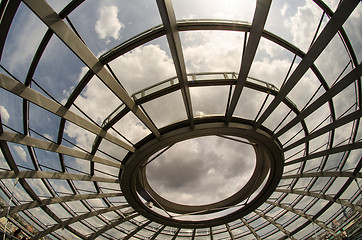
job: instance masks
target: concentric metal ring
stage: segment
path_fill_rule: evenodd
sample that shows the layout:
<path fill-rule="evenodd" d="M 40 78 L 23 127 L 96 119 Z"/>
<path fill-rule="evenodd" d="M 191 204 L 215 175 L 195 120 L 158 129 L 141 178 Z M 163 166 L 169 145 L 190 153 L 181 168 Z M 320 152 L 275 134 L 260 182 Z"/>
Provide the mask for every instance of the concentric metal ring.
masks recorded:
<path fill-rule="evenodd" d="M 177 128 L 163 133 L 159 139 L 157 138 L 147 141 L 125 160 L 125 168 L 121 170 L 120 176 L 122 190 L 127 200 L 133 208 L 146 217 L 160 223 L 176 227 L 190 228 L 199 227 L 210 227 L 233 221 L 249 213 L 265 202 L 275 189 L 281 178 L 283 170 L 284 158 L 280 145 L 277 140 L 273 140 L 271 136 L 265 131 L 260 129 L 256 130 L 251 125 L 235 122 L 231 122 L 228 127 L 222 122 L 215 121 L 218 119 L 207 118 L 207 123 L 200 123 L 195 125 L 194 129 L 187 127 Z M 256 167 L 254 173 L 245 186 L 232 196 L 218 202 L 210 204 L 193 206 L 174 203 L 164 198 L 155 192 L 148 183 L 145 171 L 145 164 L 151 156 L 162 149 L 179 142 L 193 138 L 211 135 L 241 137 L 253 143 L 256 154 Z M 178 220 L 171 217 L 162 215 L 147 206 L 144 202 L 152 202 L 155 207 L 168 212 L 173 213 L 197 215 L 205 215 L 221 211 L 241 203 L 246 199 L 249 200 L 244 203 L 236 210 L 223 216 L 205 220 L 196 220 L 192 221 Z M 255 194 L 251 199 L 248 198 Z"/>

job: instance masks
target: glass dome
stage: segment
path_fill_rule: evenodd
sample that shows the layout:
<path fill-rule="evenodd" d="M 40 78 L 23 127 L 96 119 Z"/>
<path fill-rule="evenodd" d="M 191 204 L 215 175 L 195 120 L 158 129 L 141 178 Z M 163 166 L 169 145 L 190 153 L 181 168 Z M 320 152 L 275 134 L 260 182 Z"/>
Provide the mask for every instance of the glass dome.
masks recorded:
<path fill-rule="evenodd" d="M 231 1 L 209 0 L 103 1 L 89 0 L 0 0 L 0 178 L 0 232 L 12 235 L 17 228 L 28 239 L 216 239 L 339 239 L 344 231 L 354 240 L 362 236 L 361 212 L 362 142 L 361 115 L 362 4 L 357 0 L 304 0 L 300 1 L 268 0 Z"/>

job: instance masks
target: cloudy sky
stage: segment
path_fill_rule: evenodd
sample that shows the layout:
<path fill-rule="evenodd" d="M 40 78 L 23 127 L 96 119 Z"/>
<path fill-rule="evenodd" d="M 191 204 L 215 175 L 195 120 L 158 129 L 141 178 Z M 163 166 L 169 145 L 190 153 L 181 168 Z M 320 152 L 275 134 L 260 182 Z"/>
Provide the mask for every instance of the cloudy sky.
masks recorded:
<path fill-rule="evenodd" d="M 215 137 L 193 139 L 177 144 L 150 165 L 147 172 L 151 184 L 159 194 L 179 203 L 188 204 L 199 204 L 215 202 L 233 194 L 243 186 L 255 164 L 255 154 L 251 146 Z M 97 57 L 139 33 L 162 23 L 155 1 L 145 1 L 88 0 L 70 14 L 69 18 L 88 47 Z M 221 31 L 194 31 L 180 33 L 187 73 L 227 71 L 239 72 L 245 33 Z M 164 36 L 139 47 L 114 60 L 109 64 L 126 91 L 130 94 L 176 75 L 166 37 Z M 87 67 L 54 35 L 47 46 L 33 77 L 42 89 L 33 84 L 33 88 L 44 95 L 48 94 L 58 102 L 64 103 L 87 71 Z M 273 1 L 265 29 L 281 37 L 303 51 L 308 51 L 323 11 L 310 0 Z M 47 28 L 25 5 L 21 4 L 10 30 L 1 59 L 1 65 L 23 83 L 34 54 Z M 174 0 L 176 19 L 228 19 L 252 22 L 256 1 L 240 1 Z M 280 88 L 294 57 L 290 52 L 266 39 L 261 39 L 249 76 L 268 82 Z M 108 115 L 122 103 L 98 78 L 94 76 L 70 109 L 82 115 L 75 106 L 79 108 L 99 125 Z M 142 105 L 157 127 L 163 127 L 186 118 L 181 93 L 177 91 Z M 229 88 L 224 86 L 190 89 L 195 116 L 218 115 L 225 113 Z M 314 63 L 331 87 L 349 61 L 349 57 L 337 35 Z M 30 103 L 29 127 L 50 140 L 57 140 L 60 118 Z M 316 91 L 313 101 L 325 92 L 316 76 L 309 69 L 287 97 L 301 110 Z M 2 123 L 22 133 L 22 99 L 0 88 L 0 107 Z M 250 89 L 245 89 L 235 110 L 236 116 L 254 120 L 267 95 Z M 130 112 L 113 127 L 134 144 L 151 132 Z M 362 31 L 360 24 L 362 7 L 358 6 L 344 25 L 359 62 L 362 58 Z M 73 124 L 67 122 L 64 137 L 78 146 L 90 151 L 96 136 Z M 338 118 L 355 103 L 355 88 L 351 85 L 336 97 L 335 107 Z M 25 168 L 34 169 L 26 147 L 15 144 L 9 144 L 17 164 Z M 306 119 L 308 129 L 328 124 L 329 108 L 326 104 Z M 57 155 L 46 151 L 36 150 L 38 161 L 49 169 L 61 170 Z M 282 103 L 263 124 L 273 131 L 290 109 Z M 122 159 L 126 155 L 126 151 L 104 140 L 99 149 L 118 159 Z M 66 156 L 66 164 L 79 170 L 89 172 L 89 162 Z M 347 124 L 336 131 L 336 145 L 349 137 L 353 124 Z M 310 142 L 311 152 L 328 141 L 328 133 Z M 280 137 L 280 141 L 284 143 L 300 130 L 300 124 Z M 58 12 L 69 2 L 53 0 L 47 2 Z M 353 151 L 346 166 L 354 168 L 358 160 L 359 152 Z M 45 195 L 49 194 L 40 181 L 31 181 L 31 186 Z M 65 181 L 57 181 L 58 192 L 71 192 Z M 312 169 L 320 164 L 320 158 L 307 163 L 306 169 Z M 333 155 L 329 161 L 330 167 L 335 167 L 341 156 Z M 334 12 L 337 7 L 338 0 L 327 0 L 327 4 Z M 109 167 L 99 166 L 101 170 L 117 175 L 117 170 Z M 4 156 L 0 155 L 2 169 L 8 169 Z M 286 157 L 294 155 L 300 148 L 285 152 Z M 321 30 L 329 19 L 324 16 Z M 292 69 L 302 60 L 297 57 Z M 296 116 L 292 112 L 286 122 Z M 304 137 L 300 133 L 293 141 Z M 93 191 L 94 186 L 82 186 Z M 350 65 L 342 76 L 351 70 Z M 100 152 L 96 154 L 109 158 Z M 304 154 L 299 152 L 295 158 Z M 65 142 L 65 146 L 73 146 Z"/>

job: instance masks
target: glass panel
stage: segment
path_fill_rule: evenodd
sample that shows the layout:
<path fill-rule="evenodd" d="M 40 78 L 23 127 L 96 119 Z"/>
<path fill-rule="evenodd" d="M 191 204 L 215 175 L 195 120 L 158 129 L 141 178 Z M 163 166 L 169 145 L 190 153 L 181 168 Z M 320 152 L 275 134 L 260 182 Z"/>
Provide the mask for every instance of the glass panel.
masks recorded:
<path fill-rule="evenodd" d="M 105 118 L 116 108 L 123 103 L 101 80 L 97 77 L 93 77 L 87 85 L 83 90 L 74 103 L 78 107 L 87 115 L 94 121 L 99 125 L 101 125 Z M 78 112 L 75 108 L 74 111 Z"/>
<path fill-rule="evenodd" d="M 180 90 L 163 96 L 153 100 L 145 103 L 142 105 L 147 113 L 154 122 L 159 129 L 165 126 L 187 118 L 186 111 Z"/>
<path fill-rule="evenodd" d="M 72 215 L 67 212 L 64 208 L 64 207 L 59 204 L 51 204 L 53 205 L 49 205 L 48 208 L 60 218 L 65 219 L 67 219 L 73 217 Z"/>
<path fill-rule="evenodd" d="M 90 49 L 97 55 L 115 47 L 120 43 L 136 35 L 157 25 L 161 24 L 161 20 L 157 8 L 156 2 L 151 2 L 144 0 L 127 1 L 127 0 L 109 2 L 109 1 L 86 0 L 68 16 L 69 17 L 85 42 Z"/>
<path fill-rule="evenodd" d="M 234 115 L 239 116 L 246 119 L 255 120 L 266 98 L 266 103 L 264 107 L 269 105 L 273 97 L 269 96 L 268 99 L 266 93 L 265 93 L 248 88 L 244 88 L 240 97 L 234 113 Z"/>
<path fill-rule="evenodd" d="M 60 117 L 45 110 L 32 103 L 29 103 L 29 126 L 30 132 L 32 136 L 46 141 L 52 141 L 56 142 L 57 140 L 59 129 Z"/>
<path fill-rule="evenodd" d="M 13 158 L 15 162 L 20 168 L 19 170 L 25 170 L 34 169 L 34 167 L 29 154 L 27 147 L 19 144 L 9 143 L 10 142 L 7 143 L 11 152 Z"/>
<path fill-rule="evenodd" d="M 96 135 L 72 123 L 68 122 L 67 122 L 64 129 L 64 138 L 65 138 L 78 146 L 82 148 L 86 151 L 91 152 L 92 148 L 92 145 L 96 136 Z M 78 149 L 76 150 L 81 150 L 82 152 L 82 149 Z"/>
<path fill-rule="evenodd" d="M 319 95 L 325 91 L 319 91 L 320 83 L 316 76 L 313 73 L 310 69 L 309 69 L 289 93 L 287 96 L 297 107 L 300 110 L 304 108 L 304 107 L 313 96 L 316 92 L 318 92 L 317 96 L 313 98 L 315 100 L 318 96 Z M 303 89 L 302 91 L 300 90 Z"/>
<path fill-rule="evenodd" d="M 239 32 L 219 31 L 192 31 L 188 32 L 181 32 L 180 35 L 183 48 L 184 57 L 186 65 L 186 69 L 188 73 L 213 72 L 239 72 L 240 68 L 241 57 L 244 38 L 244 34 Z"/>
<path fill-rule="evenodd" d="M 59 102 L 64 102 L 81 77 L 79 75 L 82 71 L 84 64 L 54 33 L 46 47 L 33 76 L 33 80 L 42 88 Z M 32 87 L 37 91 L 41 91 L 33 82 Z"/>
<path fill-rule="evenodd" d="M 204 0 L 200 1 L 184 0 L 173 0 L 173 4 L 175 9 L 176 18 L 179 19 L 223 19 L 240 20 L 244 21 L 251 22 L 253 17 L 256 1 L 243 1 L 231 0 L 226 3 L 221 0 Z"/>
<path fill-rule="evenodd" d="M 173 61 L 169 53 L 167 42 L 165 36 L 155 40 L 134 49 L 128 52 L 109 63 L 114 72 L 121 83 L 130 95 L 145 88 L 152 86 L 172 77 L 176 76 L 175 68 L 173 65 Z"/>
<path fill-rule="evenodd" d="M 61 172 L 62 170 L 61 164 L 60 163 L 59 156 L 57 153 L 51 152 L 44 150 L 40 149 L 36 149 L 33 151 L 35 151 L 38 162 L 40 165 L 41 170 L 46 171 L 56 171 Z"/>
<path fill-rule="evenodd" d="M 345 67 L 350 63 L 350 58 L 339 35 L 335 35 L 331 41 L 315 62 L 315 66 L 316 65 L 326 81 L 330 86 L 339 78 L 341 78 L 347 74 L 351 69 L 349 66 L 345 71 Z"/>
<path fill-rule="evenodd" d="M 5 128 L 3 129 L 6 131 L 11 131 L 5 126 L 9 126 L 11 128 L 17 130 L 15 131 L 23 132 L 23 122 L 22 99 L 13 94 L 8 92 L 1 88 L 0 89 L 0 105 L 1 121 Z"/>
<path fill-rule="evenodd" d="M 32 189 L 40 198 L 40 199 L 54 197 L 50 193 L 41 179 L 27 179 L 27 183 L 29 184 Z"/>
<path fill-rule="evenodd" d="M 140 140 L 144 137 L 151 133 L 151 131 L 146 128 L 143 123 L 140 122 L 133 113 L 129 113 L 125 116 L 113 126 L 118 131 L 129 140 L 134 143 L 138 142 Z"/>
<path fill-rule="evenodd" d="M 1 171 L 6 170 L 11 170 L 8 164 L 7 163 L 5 158 L 3 154 L 1 148 L 0 150 L 0 165 Z"/>
<path fill-rule="evenodd" d="M 335 113 L 336 111 L 336 116 L 337 118 L 349 112 L 350 113 L 356 109 L 356 105 L 354 104 L 358 104 L 357 102 L 356 91 L 359 91 L 355 88 L 354 84 L 351 84 L 337 95 L 333 98 Z"/>
<path fill-rule="evenodd" d="M 303 51 L 306 52 L 311 44 L 316 30 L 323 12 L 312 0 L 308 0 L 304 1 L 273 1 L 271 7 L 269 16 L 266 23 L 265 29 L 285 39 L 295 45 Z"/>
<path fill-rule="evenodd" d="M 1 65 L 3 66 L 11 73 L 22 82 L 24 82 L 29 68 L 34 55 L 46 31 L 46 27 L 25 5 L 21 3 L 14 18 L 7 36 L 7 38 L 1 58 Z"/>
<path fill-rule="evenodd" d="M 229 87 L 224 86 L 218 87 L 198 87 L 190 88 L 190 92 L 192 101 L 193 112 L 195 117 L 201 117 L 211 115 L 224 115 L 226 111 L 226 107 L 228 96 Z"/>
<path fill-rule="evenodd" d="M 345 30 L 351 43 L 357 57 L 357 62 L 361 62 L 362 58 L 362 43 L 361 38 L 362 40 L 362 34 L 360 30 L 360 24 L 358 24 L 358 22 L 361 17 L 362 12 L 362 8 L 361 4 L 359 4 L 344 24 L 343 27 Z"/>
<path fill-rule="evenodd" d="M 276 88 L 280 89 L 291 65 L 292 65 L 291 72 L 293 71 L 302 58 L 296 57 L 293 64 L 293 59 L 295 55 L 281 46 L 265 38 L 261 38 L 256 54 L 249 73 L 249 77 L 253 77 L 274 85 Z M 274 0 L 272 4 L 274 4 Z"/>
<path fill-rule="evenodd" d="M 60 12 L 65 6 L 71 2 L 71 0 L 46 0 L 47 2 L 56 12 Z"/>

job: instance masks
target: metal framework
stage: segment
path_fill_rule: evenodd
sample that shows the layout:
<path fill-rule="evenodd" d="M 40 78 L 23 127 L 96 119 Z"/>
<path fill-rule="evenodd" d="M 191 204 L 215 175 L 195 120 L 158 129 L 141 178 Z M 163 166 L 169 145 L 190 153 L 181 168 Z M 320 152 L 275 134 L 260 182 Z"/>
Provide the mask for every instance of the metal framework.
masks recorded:
<path fill-rule="evenodd" d="M 343 0 L 333 12 L 322 0 L 312 1 L 323 12 L 309 49 L 304 52 L 287 40 L 265 29 L 271 9 L 272 0 L 257 0 L 252 22 L 209 19 L 177 19 L 172 0 L 154 0 L 162 23 L 121 43 L 98 57 L 86 44 L 79 28 L 71 22 L 71 13 L 81 8 L 85 0 L 72 0 L 57 13 L 45 0 L 1 0 L 0 5 L 0 89 L 2 94 L 22 100 L 8 105 L 0 102 L 1 110 L 6 106 L 12 115 L 8 121 L 4 110 L 0 116 L 0 216 L 16 224 L 31 240 L 46 237 L 53 239 L 81 238 L 87 239 L 241 239 L 245 237 L 258 239 L 308 239 L 313 236 L 337 238 L 341 229 L 361 220 L 362 207 L 361 190 L 362 147 L 360 123 L 362 114 L 361 61 L 358 57 L 345 28 L 345 23 L 362 4 L 357 0 Z M 146 166 L 155 153 L 160 155 L 179 142 L 201 136 L 214 136 L 251 145 L 256 154 L 256 167 L 246 185 L 231 197 L 212 204 L 188 206 L 167 200 L 153 190 L 147 179 Z M 226 31 L 244 33 L 244 41 L 239 72 L 188 72 L 181 35 L 191 31 Z M 177 76 L 167 79 L 159 79 L 158 83 L 150 85 L 131 94 L 126 91 L 120 78 L 111 67 L 113 61 L 160 37 L 165 37 Z M 56 37 L 85 65 L 87 71 L 64 102 L 58 102 L 53 91 L 48 91 L 36 81 L 35 73 L 44 57 L 50 41 Z M 12 26 L 23 8 L 47 27 L 24 77 L 17 76 L 8 68 L 4 52 L 8 50 Z M 270 79 L 257 79 L 249 74 L 260 47 L 260 42 L 265 39 L 294 56 L 285 80 L 279 88 L 270 83 Z M 110 94 L 122 102 L 111 114 L 102 116 L 102 124 L 88 116 L 76 102 L 93 78 L 98 78 L 109 90 Z M 185 113 L 186 119 L 168 123 L 160 129 L 144 106 L 171 93 L 180 93 L 184 108 L 176 110 Z M 192 97 L 192 89 L 207 89 L 218 86 L 229 88 L 228 99 L 221 100 L 226 107 L 222 115 L 207 114 L 200 117 L 196 116 L 197 109 Z M 317 68 L 316 61 L 333 39 L 339 41 L 350 60 L 333 83 Z M 48 126 L 56 126 L 57 140 L 33 130 L 30 122 L 32 106 L 36 106 L 60 120 Z M 303 107 L 292 101 L 291 91 L 298 88 L 298 84 L 309 70 L 313 73 L 319 87 Z M 150 134 L 137 142 L 128 139 L 122 131 L 117 130 L 117 124 L 130 115 L 141 122 Z M 241 100 L 248 89 L 265 98 L 252 119 L 238 116 L 237 110 L 246 107 Z M 88 146 L 83 146 L 74 139 L 68 139 L 64 132 L 68 124 L 73 124 L 86 133 L 96 136 Z M 312 116 L 328 109 L 325 119 L 313 123 Z M 273 121 L 273 115 L 280 115 L 279 107 L 285 107 L 288 113 Z M 20 148 L 27 157 L 24 161 L 16 150 Z M 353 89 L 354 95 L 345 96 L 348 89 Z M 352 105 L 342 107 L 346 98 L 353 99 L 345 102 Z M 21 122 L 22 128 L 14 127 L 16 122 Z M 160 113 L 164 106 L 158 106 Z"/>

